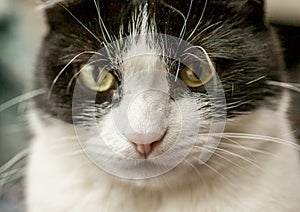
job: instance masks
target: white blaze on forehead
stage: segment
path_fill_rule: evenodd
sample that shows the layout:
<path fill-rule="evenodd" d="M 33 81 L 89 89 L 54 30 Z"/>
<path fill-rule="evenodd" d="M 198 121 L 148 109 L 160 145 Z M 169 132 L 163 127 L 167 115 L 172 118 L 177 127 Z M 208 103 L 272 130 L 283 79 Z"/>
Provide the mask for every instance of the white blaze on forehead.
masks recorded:
<path fill-rule="evenodd" d="M 123 63 L 124 88 L 125 92 L 127 90 L 136 89 L 140 90 L 149 89 L 158 89 L 164 92 L 168 92 L 167 72 L 163 62 L 158 55 L 140 55 L 125 60 Z"/>
<path fill-rule="evenodd" d="M 160 56 L 153 54 L 145 54 L 132 57 L 124 60 L 123 65 L 124 80 L 123 85 L 123 96 L 118 109 L 117 116 L 120 120 L 117 125 L 119 129 L 126 138 L 129 141 L 142 144 L 154 142 L 162 136 L 166 130 L 167 120 L 169 109 L 168 105 L 169 99 L 169 86 L 167 78 L 167 72 Z"/>
<path fill-rule="evenodd" d="M 155 82 L 165 84 L 163 82 L 165 78 L 162 73 L 157 79 L 157 74 L 152 75 L 146 72 L 160 71 L 166 73 L 166 68 L 162 58 L 162 53 L 161 49 L 157 44 L 155 38 L 155 22 L 149 22 L 148 6 L 146 3 L 145 5 L 141 5 L 136 9 L 135 13 L 132 18 L 132 25 L 130 37 L 127 43 L 125 50 L 122 55 L 123 62 L 122 67 L 124 79 L 127 80 L 130 78 L 137 78 L 137 80 L 145 75 L 148 75 L 146 81 L 143 81 L 143 84 L 147 84 Z M 167 87 L 163 86 L 163 90 L 167 92 Z M 152 86 L 149 85 L 145 88 L 149 88 Z M 142 72 L 145 74 L 138 74 Z M 154 26 L 149 26 L 149 24 L 152 25 Z M 141 87 L 137 87 L 141 89 Z M 125 87 L 126 90 L 126 84 Z"/>
<path fill-rule="evenodd" d="M 169 110 L 169 86 L 165 64 L 160 54 L 154 47 L 150 45 L 151 41 L 147 40 L 147 36 L 141 36 L 128 50 L 124 55 L 122 67 L 123 75 L 123 97 L 118 108 L 116 109 L 115 113 L 117 120 L 117 127 L 126 138 L 126 140 L 139 144 L 148 144 L 157 141 L 164 134 L 167 127 L 167 122 Z"/>
<path fill-rule="evenodd" d="M 165 92 L 168 92 L 168 87 L 166 77 L 167 72 L 163 57 L 163 51 L 160 46 L 157 42 L 157 36 L 155 36 L 155 22 L 150 20 L 148 12 L 148 4 L 141 5 L 136 9 L 135 13 L 132 18 L 132 25 L 130 34 L 129 38 L 126 43 L 124 52 L 121 54 L 122 60 L 122 68 L 124 80 L 129 83 L 124 83 L 124 89 L 131 89 L 129 84 L 134 83 L 137 87 L 134 89 L 161 89 Z M 158 71 L 162 73 L 159 74 L 151 74 Z M 137 83 L 142 81 L 142 84 Z"/>

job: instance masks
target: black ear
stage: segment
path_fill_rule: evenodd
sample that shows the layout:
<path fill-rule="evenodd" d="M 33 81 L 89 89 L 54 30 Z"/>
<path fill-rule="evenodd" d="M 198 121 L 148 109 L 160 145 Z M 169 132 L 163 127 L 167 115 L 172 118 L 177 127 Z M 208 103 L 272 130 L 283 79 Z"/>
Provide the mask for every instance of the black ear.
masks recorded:
<path fill-rule="evenodd" d="M 73 12 L 73 8 L 77 8 L 75 7 L 80 4 L 84 0 L 39 0 L 39 5 L 41 9 L 43 9 L 47 21 L 50 27 L 54 26 L 56 28 L 60 26 L 62 26 L 67 27 L 66 23 L 73 23 L 69 21 L 71 20 L 69 19 L 75 19 L 70 17 Z"/>
<path fill-rule="evenodd" d="M 243 17 L 246 22 L 250 24 L 261 25 L 259 24 L 264 25 L 265 21 L 264 8 L 264 0 L 235 0 L 230 3 L 229 2 L 229 6 L 234 9 L 236 13 Z"/>
<path fill-rule="evenodd" d="M 248 20 L 258 24 L 259 23 L 264 23 L 265 16 L 264 15 L 265 11 L 264 4 L 264 0 L 247 0 L 245 7 L 248 11 L 249 12 L 245 11 L 247 15 L 246 15 L 248 18 Z"/>

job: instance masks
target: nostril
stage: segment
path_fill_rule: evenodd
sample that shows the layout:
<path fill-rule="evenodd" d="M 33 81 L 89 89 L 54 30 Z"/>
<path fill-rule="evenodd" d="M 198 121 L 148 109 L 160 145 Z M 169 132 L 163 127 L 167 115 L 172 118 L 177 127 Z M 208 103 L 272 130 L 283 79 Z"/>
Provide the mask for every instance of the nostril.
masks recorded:
<path fill-rule="evenodd" d="M 162 140 L 160 139 L 164 136 L 164 132 L 163 131 L 159 132 L 142 132 L 136 133 L 138 132 L 134 132 L 131 130 L 127 131 L 125 131 L 124 134 L 127 140 L 137 144 L 150 144 L 157 141 Z"/>
<path fill-rule="evenodd" d="M 166 134 L 165 132 L 159 139 L 153 142 L 149 143 L 132 142 L 131 142 L 135 147 L 138 153 L 146 158 L 147 158 L 147 157 L 153 150 L 157 144 L 161 141 L 162 141 Z"/>
<path fill-rule="evenodd" d="M 152 151 L 153 147 L 153 143 L 147 144 L 138 144 L 133 142 L 134 146 L 135 144 L 136 149 L 139 153 L 141 155 L 147 157 Z"/>

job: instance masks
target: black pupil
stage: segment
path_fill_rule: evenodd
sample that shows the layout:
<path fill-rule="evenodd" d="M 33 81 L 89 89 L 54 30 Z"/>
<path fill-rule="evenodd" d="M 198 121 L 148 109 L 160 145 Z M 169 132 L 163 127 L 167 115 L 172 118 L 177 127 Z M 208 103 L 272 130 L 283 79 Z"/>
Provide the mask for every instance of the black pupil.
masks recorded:
<path fill-rule="evenodd" d="M 96 66 L 93 66 L 92 75 L 95 82 L 98 82 L 100 74 L 99 69 L 100 71 L 100 68 Z"/>

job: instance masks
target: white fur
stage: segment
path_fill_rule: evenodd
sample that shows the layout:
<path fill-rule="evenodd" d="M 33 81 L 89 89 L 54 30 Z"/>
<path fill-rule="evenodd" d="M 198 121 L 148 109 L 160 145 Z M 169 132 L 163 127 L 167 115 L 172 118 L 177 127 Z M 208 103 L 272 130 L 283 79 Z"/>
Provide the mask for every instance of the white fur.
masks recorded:
<path fill-rule="evenodd" d="M 277 157 L 257 155 L 257 163 L 262 169 L 258 169 L 247 163 L 243 163 L 239 158 L 235 158 L 235 162 L 242 165 L 246 171 L 234 166 L 230 166 L 219 172 L 232 182 L 234 186 L 215 174 L 211 174 L 203 179 L 196 173 L 182 164 L 165 175 L 155 179 L 136 182 L 119 179 L 103 172 L 91 162 L 83 152 L 75 136 L 73 126 L 51 118 L 48 124 L 42 123 L 34 112 L 31 117 L 31 122 L 36 133 L 29 162 L 27 178 L 27 204 L 29 212 L 43 211 L 165 211 L 298 211 L 300 205 L 299 196 L 300 186 L 298 152 L 289 145 L 275 145 L 271 142 L 263 142 L 262 150 L 268 150 Z M 240 132 L 274 136 L 293 141 L 292 135 L 284 114 L 266 109 L 261 109 L 251 115 L 239 117 L 237 126 L 235 120 L 226 125 L 226 132 Z M 236 142 L 243 143 L 243 139 L 240 139 Z M 179 173 L 184 170 L 184 177 Z"/>

